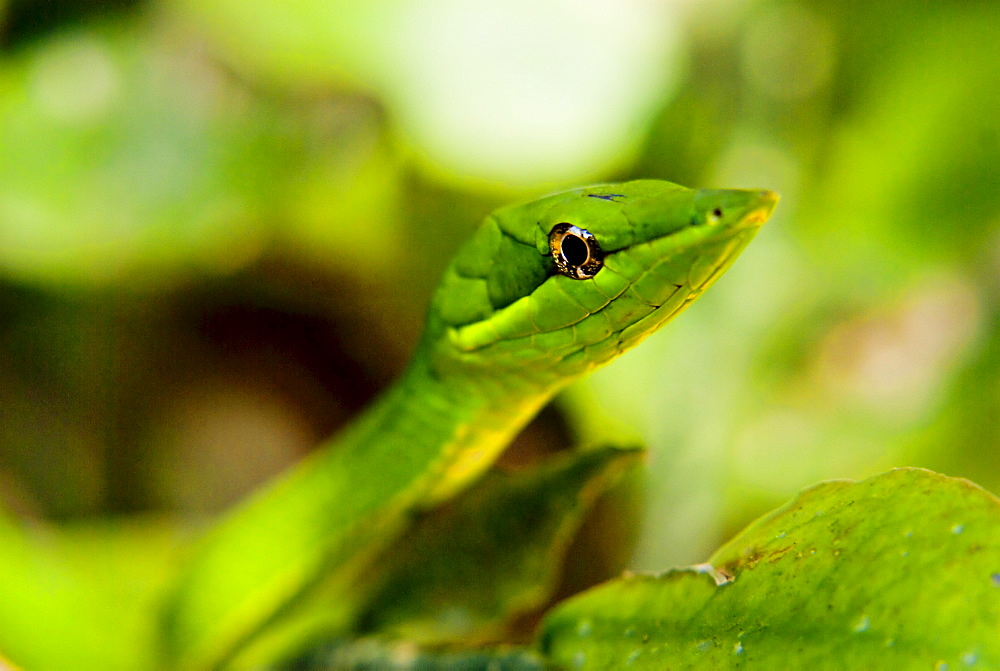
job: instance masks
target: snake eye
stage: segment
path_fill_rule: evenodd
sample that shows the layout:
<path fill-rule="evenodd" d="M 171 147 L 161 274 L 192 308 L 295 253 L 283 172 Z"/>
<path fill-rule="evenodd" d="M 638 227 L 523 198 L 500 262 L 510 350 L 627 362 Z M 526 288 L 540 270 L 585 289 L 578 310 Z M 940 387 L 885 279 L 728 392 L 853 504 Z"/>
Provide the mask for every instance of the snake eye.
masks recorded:
<path fill-rule="evenodd" d="M 551 254 L 560 273 L 573 279 L 588 279 L 596 275 L 603 265 L 603 254 L 595 237 L 586 230 L 568 223 L 559 223 L 554 226 L 549 235 L 549 245 Z"/>

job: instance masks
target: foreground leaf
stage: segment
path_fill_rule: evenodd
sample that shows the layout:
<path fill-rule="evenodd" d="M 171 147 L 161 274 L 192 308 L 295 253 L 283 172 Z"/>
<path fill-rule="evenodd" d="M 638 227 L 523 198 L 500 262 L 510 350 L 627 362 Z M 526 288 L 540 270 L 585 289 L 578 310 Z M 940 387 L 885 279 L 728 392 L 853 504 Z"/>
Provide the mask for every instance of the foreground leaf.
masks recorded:
<path fill-rule="evenodd" d="M 366 628 L 424 644 L 460 641 L 466 643 L 501 639 L 510 620 L 545 605 L 556 588 L 564 556 L 587 511 L 598 497 L 641 460 L 643 450 L 608 448 L 577 453 L 554 459 L 534 470 L 510 474 L 493 472 L 469 492 L 424 518 L 383 560 L 379 583 L 362 619 Z"/>
<path fill-rule="evenodd" d="M 790 503 L 759 520 L 714 554 L 708 566 L 619 580 L 571 600 L 552 613 L 544 622 L 540 646 L 558 664 L 572 668 L 798 668 L 1000 668 L 1000 500 L 971 483 L 918 469 L 898 469 L 861 482 L 828 482 L 806 490 Z"/>

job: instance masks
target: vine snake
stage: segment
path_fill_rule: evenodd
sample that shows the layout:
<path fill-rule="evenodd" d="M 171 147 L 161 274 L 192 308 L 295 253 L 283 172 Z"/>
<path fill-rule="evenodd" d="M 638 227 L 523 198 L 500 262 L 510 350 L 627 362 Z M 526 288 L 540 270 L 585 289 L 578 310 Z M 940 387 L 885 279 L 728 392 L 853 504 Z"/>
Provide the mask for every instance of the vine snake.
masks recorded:
<path fill-rule="evenodd" d="M 642 180 L 573 190 L 493 212 L 452 260 L 432 300 L 423 335 L 409 365 L 398 381 L 347 429 L 271 485 L 258 492 L 207 533 L 190 557 L 164 614 L 167 653 L 180 669 L 223 667 L 255 646 L 264 651 L 319 632 L 337 632 L 350 624 L 350 583 L 405 527 L 410 513 L 447 499 L 479 475 L 533 415 L 562 387 L 631 348 L 683 310 L 727 269 L 773 211 L 778 196 L 763 190 L 693 190 L 664 181 Z"/>

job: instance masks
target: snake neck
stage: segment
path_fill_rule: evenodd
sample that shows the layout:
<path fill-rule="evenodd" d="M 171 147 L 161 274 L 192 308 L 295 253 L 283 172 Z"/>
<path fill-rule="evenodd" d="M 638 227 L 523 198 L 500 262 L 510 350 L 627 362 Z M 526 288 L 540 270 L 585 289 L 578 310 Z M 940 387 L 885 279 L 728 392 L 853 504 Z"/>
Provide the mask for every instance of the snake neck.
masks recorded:
<path fill-rule="evenodd" d="M 420 474 L 418 481 L 405 486 L 415 496 L 405 497 L 422 505 L 430 505 L 454 493 L 485 470 L 513 438 L 552 396 L 560 385 L 542 383 L 522 374 L 457 354 L 449 347 L 442 331 L 431 326 L 426 332 L 404 372 L 379 400 L 340 436 L 339 442 L 350 451 L 365 453 L 369 459 L 379 454 L 389 463 L 403 460 L 409 465 L 400 472 Z"/>

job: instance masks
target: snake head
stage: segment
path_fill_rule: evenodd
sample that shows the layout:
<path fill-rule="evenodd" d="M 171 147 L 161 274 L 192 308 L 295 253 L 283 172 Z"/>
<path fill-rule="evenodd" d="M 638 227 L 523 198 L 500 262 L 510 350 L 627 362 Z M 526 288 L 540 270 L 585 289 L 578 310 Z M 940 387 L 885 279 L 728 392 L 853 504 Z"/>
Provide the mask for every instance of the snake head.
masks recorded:
<path fill-rule="evenodd" d="M 630 349 L 689 305 L 730 266 L 772 212 L 778 196 L 765 190 L 693 190 L 663 181 L 642 180 L 573 190 L 522 205 L 503 208 L 492 214 L 450 265 L 432 304 L 431 321 L 439 326 L 437 352 L 453 365 L 473 370 L 488 365 L 492 371 L 515 370 L 519 376 L 545 384 L 576 377 Z"/>

